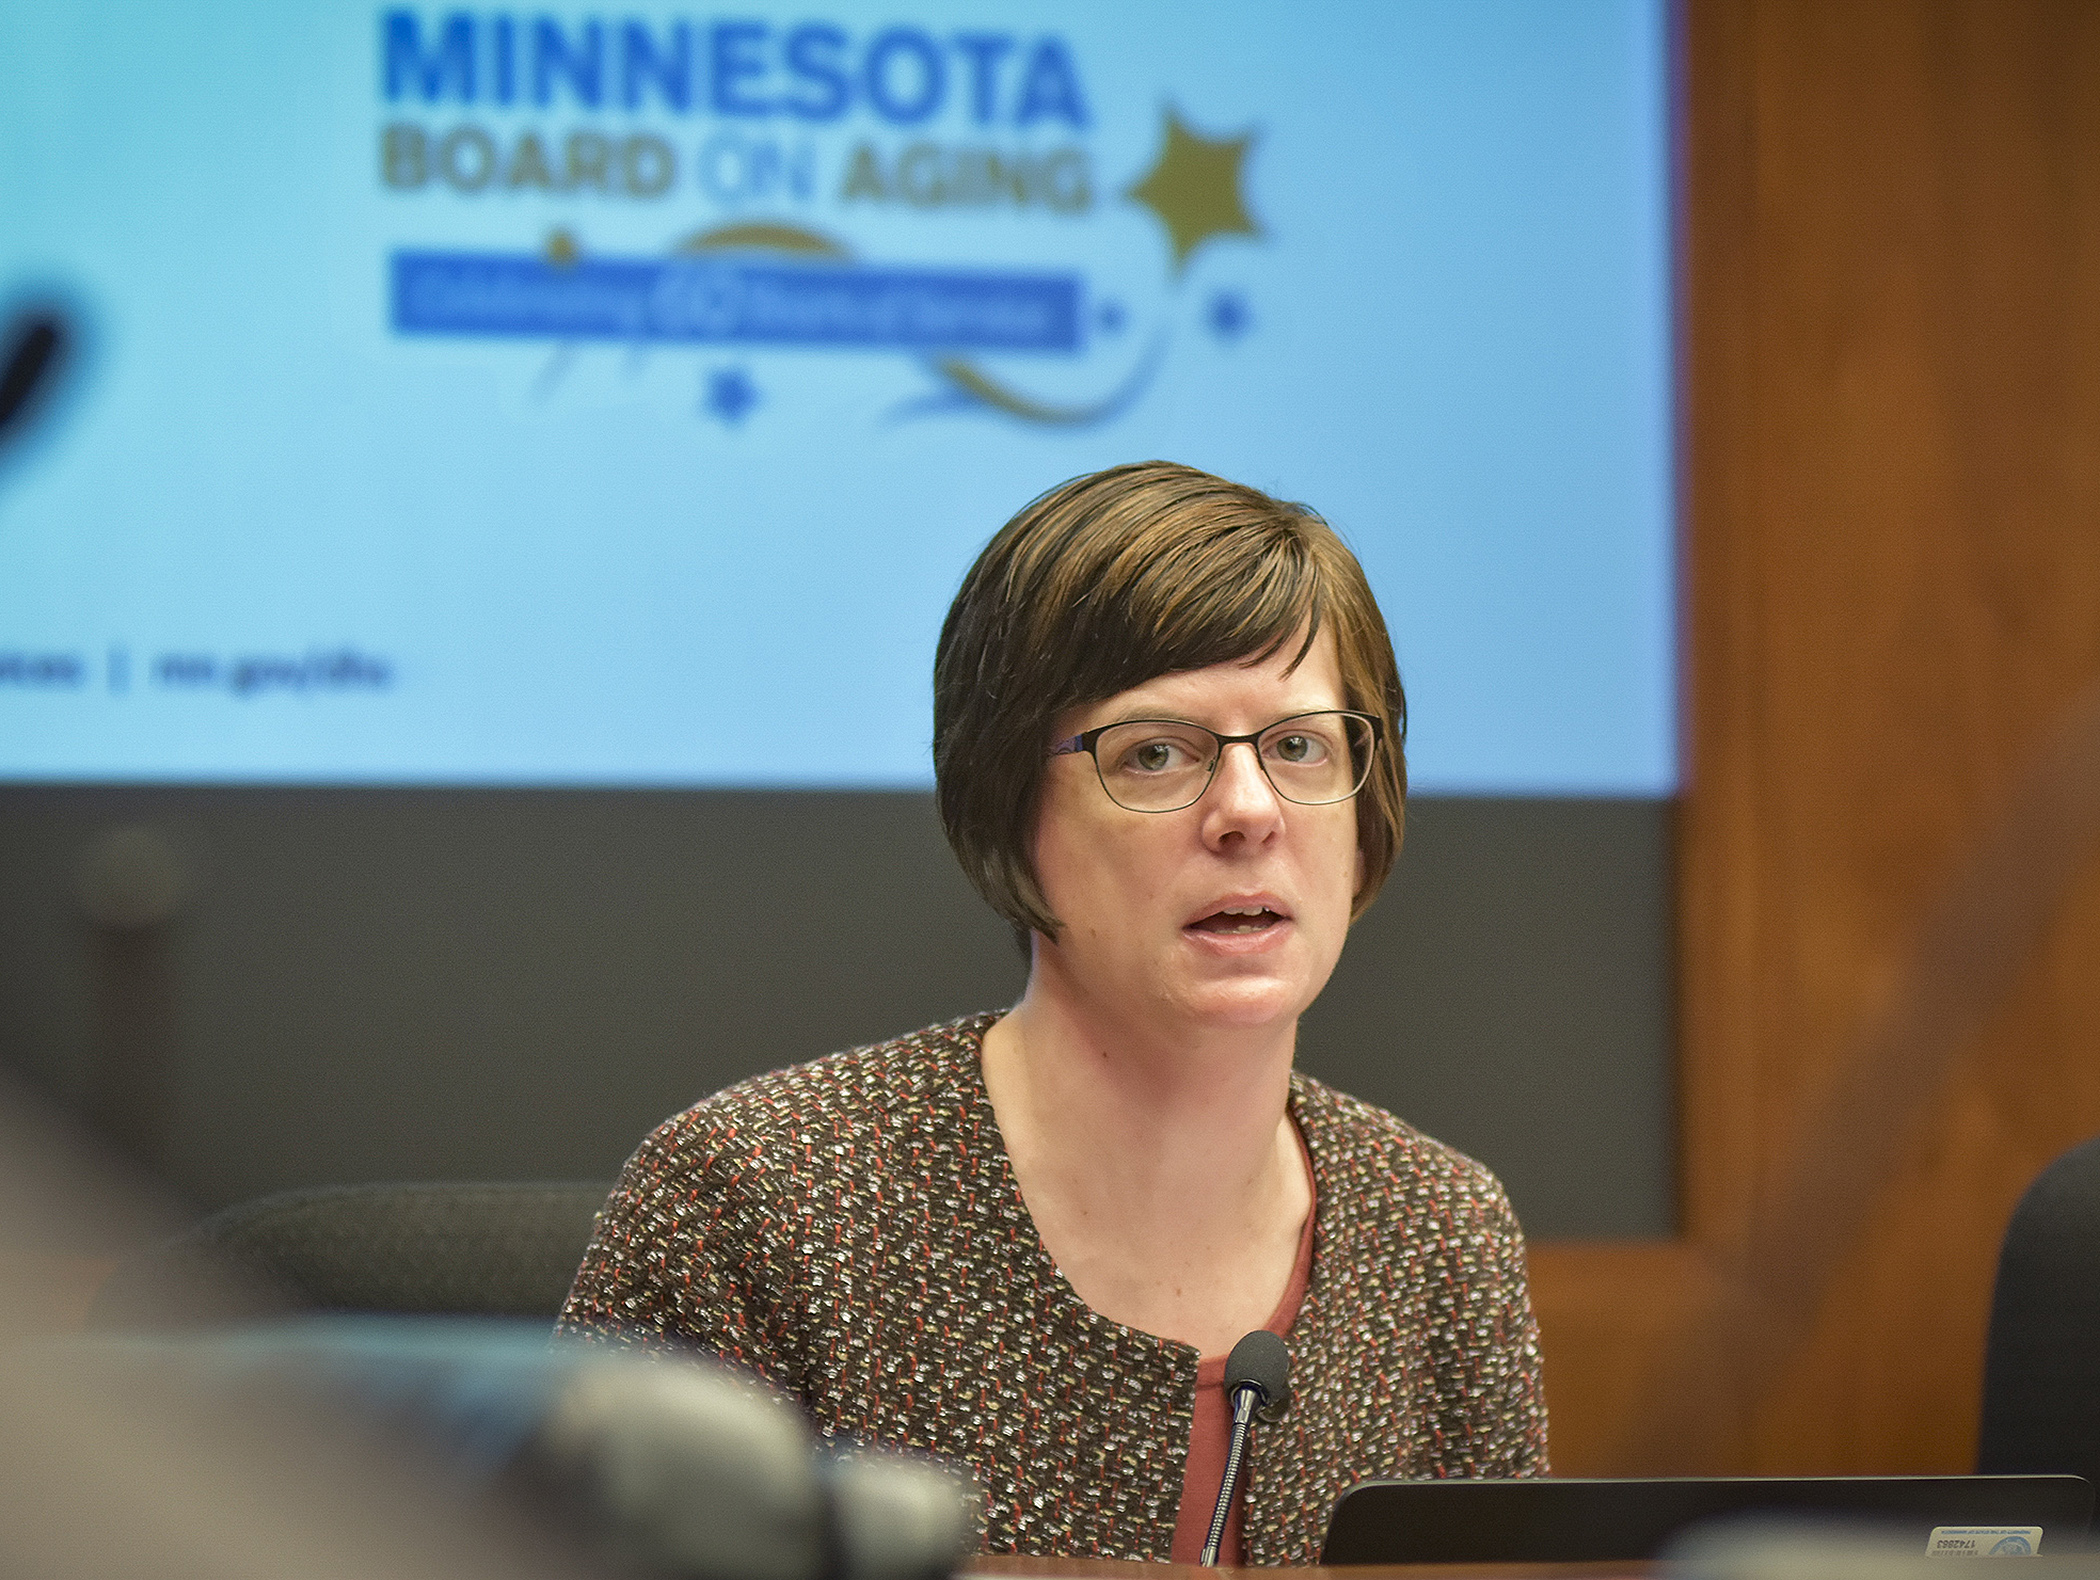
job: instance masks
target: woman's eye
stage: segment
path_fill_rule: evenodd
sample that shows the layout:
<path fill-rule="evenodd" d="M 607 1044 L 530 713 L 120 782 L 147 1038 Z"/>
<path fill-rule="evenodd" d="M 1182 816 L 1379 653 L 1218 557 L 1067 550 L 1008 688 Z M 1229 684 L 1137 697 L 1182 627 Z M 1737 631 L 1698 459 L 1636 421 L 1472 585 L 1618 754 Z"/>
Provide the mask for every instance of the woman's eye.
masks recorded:
<path fill-rule="evenodd" d="M 1327 755 L 1326 744 L 1317 737 L 1307 734 L 1289 734 L 1277 738 L 1272 745 L 1272 753 L 1278 761 L 1296 765 L 1311 765 L 1324 761 Z"/>
<path fill-rule="evenodd" d="M 1128 760 L 1131 766 L 1140 772 L 1153 773 L 1162 772 L 1176 766 L 1180 755 L 1174 742 L 1156 740 L 1141 744 L 1130 753 Z"/>

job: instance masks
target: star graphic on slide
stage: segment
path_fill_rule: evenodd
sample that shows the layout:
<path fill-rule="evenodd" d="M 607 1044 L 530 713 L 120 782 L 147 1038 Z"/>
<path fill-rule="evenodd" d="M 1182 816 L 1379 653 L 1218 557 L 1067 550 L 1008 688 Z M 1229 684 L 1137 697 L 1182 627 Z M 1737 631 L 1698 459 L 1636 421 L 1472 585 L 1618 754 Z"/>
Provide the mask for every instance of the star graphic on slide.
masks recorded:
<path fill-rule="evenodd" d="M 566 268 L 574 266 L 581 256 L 581 245 L 574 233 L 565 228 L 556 228 L 549 233 L 543 248 L 543 254 L 549 264 L 557 268 Z"/>
<path fill-rule="evenodd" d="M 1206 240 L 1223 234 L 1262 235 L 1260 227 L 1247 211 L 1241 189 L 1244 161 L 1257 135 L 1252 130 L 1235 138 L 1211 140 L 1194 131 L 1171 105 L 1164 112 L 1164 144 L 1152 168 L 1125 191 L 1124 196 L 1151 209 L 1166 227 L 1174 252 L 1174 273 L 1179 276 L 1192 253 Z"/>
<path fill-rule="evenodd" d="M 733 426 L 739 423 L 760 400 L 758 390 L 746 371 L 738 366 L 713 371 L 708 378 L 703 405 L 725 424 Z"/>

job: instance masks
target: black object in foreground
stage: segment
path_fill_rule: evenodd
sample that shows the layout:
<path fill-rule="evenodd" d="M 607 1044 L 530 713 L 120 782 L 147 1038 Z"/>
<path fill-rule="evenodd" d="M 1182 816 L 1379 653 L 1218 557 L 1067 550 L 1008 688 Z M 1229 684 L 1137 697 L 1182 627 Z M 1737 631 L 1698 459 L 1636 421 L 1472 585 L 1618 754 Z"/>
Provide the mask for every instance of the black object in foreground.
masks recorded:
<path fill-rule="evenodd" d="M 1256 1417 L 1268 1425 L 1283 1419 L 1291 1398 L 1288 1383 L 1289 1353 L 1280 1337 L 1266 1330 L 1256 1330 L 1243 1337 L 1228 1355 L 1223 1384 L 1232 1413 L 1232 1433 L 1220 1487 L 1201 1561 L 1206 1566 L 1215 1566 L 1234 1497 L 1249 1431 Z"/>
<path fill-rule="evenodd" d="M 12 436 L 12 430 L 29 416 L 34 402 L 48 392 L 63 361 L 70 337 L 64 320 L 52 311 L 38 311 L 25 314 L 8 329 L 4 345 L 0 345 L 0 441 Z"/>
<path fill-rule="evenodd" d="M 1833 1516 L 1872 1521 L 1925 1555 L 1943 1530 L 2022 1532 L 2034 1552 L 2075 1551 L 2085 1538 L 2094 1498 L 2092 1485 L 2074 1476 L 1591 1479 L 1538 1477 L 1491 1480 L 1376 1481 L 1360 1484 L 1343 1495 L 1332 1514 L 1320 1564 L 1620 1562 L 1657 1558 L 1679 1534 L 1706 1521 L 1744 1515 Z"/>
<path fill-rule="evenodd" d="M 826 1452 L 796 1408 L 749 1379 L 697 1357 L 647 1356 L 588 1343 L 549 1343 L 544 1322 L 486 1323 L 453 1319 L 309 1318 L 203 1334 L 55 1341 L 40 1353 L 44 1363 L 122 1387 L 177 1389 L 218 1415 L 260 1407 L 321 1416 L 368 1432 L 425 1468 L 432 1487 L 449 1490 L 460 1508 L 522 1516 L 580 1575 L 634 1580 L 948 1580 L 978 1540 L 974 1493 L 965 1479 L 923 1460 L 873 1451 Z"/>
<path fill-rule="evenodd" d="M 2003 1236 L 1987 1339 L 1977 1470 L 1983 1473 L 2073 1473 L 2100 1482 L 2100 1280 L 2100 1138 L 2071 1149 L 2043 1171 L 2022 1197 Z"/>

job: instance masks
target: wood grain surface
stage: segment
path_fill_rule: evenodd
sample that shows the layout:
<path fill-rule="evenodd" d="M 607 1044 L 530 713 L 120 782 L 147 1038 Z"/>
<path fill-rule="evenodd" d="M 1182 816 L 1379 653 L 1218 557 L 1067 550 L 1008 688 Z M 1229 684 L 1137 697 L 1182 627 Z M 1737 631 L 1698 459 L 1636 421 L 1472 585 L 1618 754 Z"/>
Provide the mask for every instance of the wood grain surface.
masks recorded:
<path fill-rule="evenodd" d="M 1683 1237 L 1670 1245 L 1541 1245 L 1533 1253 L 1560 1472 L 1896 1473 L 1970 1469 L 1995 1246 L 2018 1193 L 2049 1159 L 2100 1128 L 2100 885 L 2070 788 L 2047 785 L 2049 754 L 2066 761 L 2100 665 L 2100 5 L 2069 0 L 1688 0 L 1680 12 L 1687 771 L 1679 851 Z M 1976 926 L 1977 896 L 2011 920 Z"/>

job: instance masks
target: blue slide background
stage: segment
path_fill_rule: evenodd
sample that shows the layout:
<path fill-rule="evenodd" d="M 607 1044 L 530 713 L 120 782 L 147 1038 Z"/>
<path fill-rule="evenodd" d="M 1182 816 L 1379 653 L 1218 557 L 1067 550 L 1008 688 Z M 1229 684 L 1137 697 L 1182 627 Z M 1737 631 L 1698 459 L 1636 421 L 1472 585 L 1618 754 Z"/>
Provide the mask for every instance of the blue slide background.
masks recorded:
<path fill-rule="evenodd" d="M 1411 699 L 1413 784 L 1442 794 L 1667 795 L 1677 784 L 1667 69 L 1661 0 L 1450 0 L 1446 3 L 909 5 L 455 12 L 401 7 L 430 75 L 388 64 L 386 5 L 86 0 L 10 7 L 0 19 L 0 299 L 62 296 L 86 325 L 83 357 L 40 432 L 0 459 L 0 779 L 201 782 L 915 787 L 929 783 L 929 668 L 939 620 L 973 552 L 1023 501 L 1071 474 L 1149 455 L 1185 460 L 1316 505 L 1358 549 L 1389 618 Z M 390 283 L 400 254 L 506 258 L 512 275 L 657 280 L 669 259 L 730 258 L 803 290 L 759 330 L 619 335 L 397 329 Z M 938 276 L 994 318 L 1026 278 L 1079 315 L 1033 345 L 949 353 L 867 325 L 902 277 Z M 686 27 L 695 61 L 682 110 L 649 78 L 632 109 L 619 89 L 620 31 L 631 17 L 660 46 Z M 541 17 L 576 51 L 600 29 L 599 102 L 557 64 L 538 103 L 528 49 Z M 852 333 L 778 327 L 820 297 L 826 268 L 862 281 Z M 988 153 L 1051 174 L 1026 204 L 956 185 Z M 475 90 L 438 67 L 455 16 L 473 31 Z M 843 85 L 837 104 L 788 58 L 796 31 Z M 510 103 L 498 88 L 498 24 L 515 36 Z M 993 59 L 954 46 L 957 33 L 1009 37 Z M 1172 219 L 1208 232 L 1177 261 Z"/>

